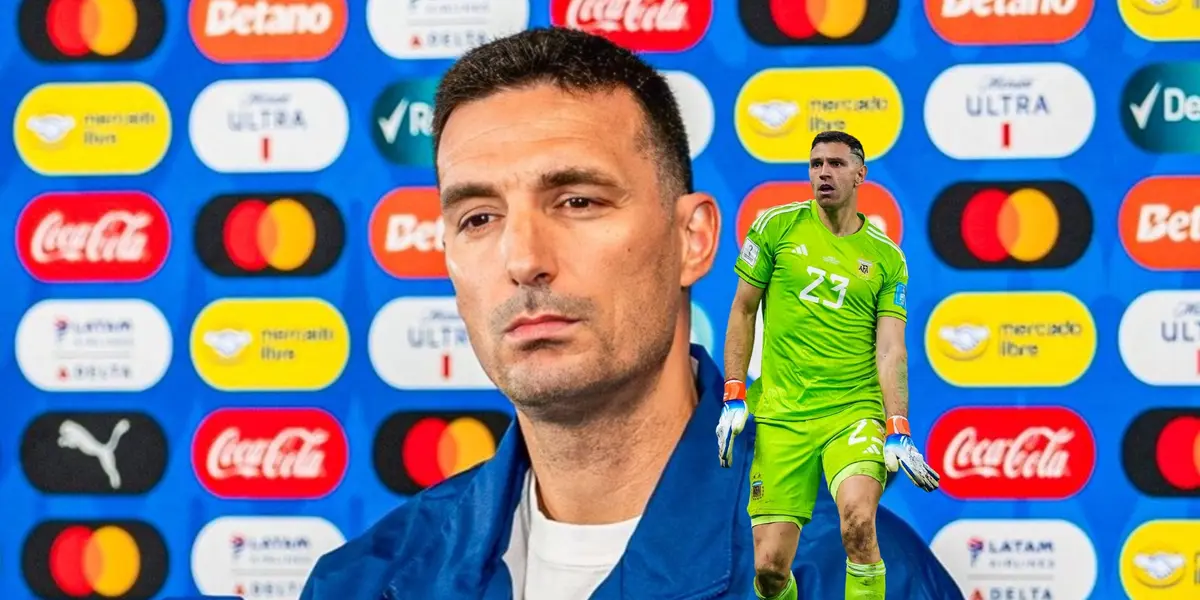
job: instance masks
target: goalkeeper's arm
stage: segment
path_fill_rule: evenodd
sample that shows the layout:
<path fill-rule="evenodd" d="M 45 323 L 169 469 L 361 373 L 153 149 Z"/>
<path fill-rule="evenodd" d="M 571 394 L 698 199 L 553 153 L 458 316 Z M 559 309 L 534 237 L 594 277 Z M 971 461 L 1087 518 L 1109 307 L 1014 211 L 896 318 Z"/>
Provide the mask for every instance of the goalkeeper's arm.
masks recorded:
<path fill-rule="evenodd" d="M 765 290 L 755 286 L 739 278 L 728 321 L 724 349 L 724 364 L 726 380 L 746 381 L 748 368 L 755 340 L 755 321 Z"/>

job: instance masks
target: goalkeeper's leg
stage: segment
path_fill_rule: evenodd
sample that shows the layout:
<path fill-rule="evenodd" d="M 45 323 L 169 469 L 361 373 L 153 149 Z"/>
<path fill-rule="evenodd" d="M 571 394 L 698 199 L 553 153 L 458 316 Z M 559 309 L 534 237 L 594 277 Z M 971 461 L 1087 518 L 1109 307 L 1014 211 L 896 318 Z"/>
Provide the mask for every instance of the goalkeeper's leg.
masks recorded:
<path fill-rule="evenodd" d="M 886 469 L 882 456 L 882 422 L 862 418 L 833 438 L 826 447 L 822 458 L 830 490 L 838 506 L 843 544 L 847 554 L 847 566 L 845 596 L 846 600 L 885 600 L 886 571 L 879 550 L 875 526 L 875 516 L 886 479 Z"/>

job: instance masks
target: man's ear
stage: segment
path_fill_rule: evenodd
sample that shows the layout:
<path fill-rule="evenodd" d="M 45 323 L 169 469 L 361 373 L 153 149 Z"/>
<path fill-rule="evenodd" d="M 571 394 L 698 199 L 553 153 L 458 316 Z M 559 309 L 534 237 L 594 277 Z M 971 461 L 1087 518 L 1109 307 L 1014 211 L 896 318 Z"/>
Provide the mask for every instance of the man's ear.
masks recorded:
<path fill-rule="evenodd" d="M 718 248 L 721 229 L 721 217 L 719 208 L 714 198 L 706 193 L 692 193 L 680 197 L 675 204 L 677 226 L 680 236 L 682 265 L 680 287 L 688 287 L 693 285 L 711 270 Z"/>
<path fill-rule="evenodd" d="M 856 175 L 855 181 L 855 185 L 858 186 L 864 183 L 867 172 L 867 168 L 865 163 L 858 168 Z"/>

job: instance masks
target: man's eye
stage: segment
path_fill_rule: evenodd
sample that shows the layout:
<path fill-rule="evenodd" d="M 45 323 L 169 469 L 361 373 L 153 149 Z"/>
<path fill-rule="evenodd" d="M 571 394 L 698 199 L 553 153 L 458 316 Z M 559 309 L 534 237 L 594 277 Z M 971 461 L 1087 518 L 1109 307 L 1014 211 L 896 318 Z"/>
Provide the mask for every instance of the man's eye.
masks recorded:
<path fill-rule="evenodd" d="M 490 223 L 492 215 L 485 213 L 472 215 L 463 220 L 460 226 L 463 229 L 480 228 Z"/>
<path fill-rule="evenodd" d="M 590 207 L 594 204 L 592 200 L 584 197 L 573 197 L 566 200 L 564 204 L 570 208 L 581 209 Z"/>

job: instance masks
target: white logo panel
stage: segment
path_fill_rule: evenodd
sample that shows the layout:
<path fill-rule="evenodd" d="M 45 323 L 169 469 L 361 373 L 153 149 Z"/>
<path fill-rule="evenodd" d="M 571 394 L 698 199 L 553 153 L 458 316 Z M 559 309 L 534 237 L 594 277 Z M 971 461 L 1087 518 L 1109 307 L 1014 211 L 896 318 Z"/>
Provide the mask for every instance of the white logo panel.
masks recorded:
<path fill-rule="evenodd" d="M 497 38 L 524 30 L 528 27 L 530 9 L 528 0 L 476 0 L 469 2 L 447 2 L 443 0 L 368 0 L 366 4 L 367 23 L 370 34 L 375 43 L 385 54 L 398 59 L 445 59 L 459 57 L 467 51 Z"/>
<path fill-rule="evenodd" d="M 457 311 L 455 300 L 451 297 L 405 297 L 392 300 L 379 311 L 372 322 L 368 336 L 369 356 L 375 371 L 389 385 L 398 389 L 418 390 L 429 389 L 484 390 L 495 387 L 484 371 L 470 344 L 465 326 Z"/>
<path fill-rule="evenodd" d="M 943 153 L 955 159 L 1009 159 L 1062 158 L 1075 153 L 1090 136 L 1095 120 L 1095 97 L 1087 80 L 1071 66 L 1060 63 L 958 65 L 944 71 L 931 84 L 925 100 L 924 117 L 930 139 Z"/>
<path fill-rule="evenodd" d="M 277 80 L 230 80 L 214 82 L 202 91 L 193 105 L 189 120 L 189 132 L 196 155 L 212 170 L 223 173 L 316 172 L 328 167 L 341 155 L 349 135 L 349 117 L 343 98 L 331 85 L 318 79 L 281 79 Z"/>
<path fill-rule="evenodd" d="M 36 387 L 44 391 L 105 392 L 125 391 L 130 392 L 144 391 L 154 386 L 166 372 L 172 356 L 172 336 L 166 319 L 156 307 L 142 300 L 106 300 L 44 300 L 30 308 L 19 323 L 15 337 L 17 361 L 25 377 Z"/>
<path fill-rule="evenodd" d="M 220 517 L 210 522 L 201 530 L 193 544 L 191 556 L 192 576 L 201 594 L 219 596 L 236 595 L 248 600 L 297 600 L 308 577 L 320 557 L 345 543 L 345 538 L 334 525 L 318 517 L 269 517 Z"/>
<path fill-rule="evenodd" d="M 715 124 L 715 114 L 711 95 L 701 81 L 689 73 L 680 71 L 663 71 L 662 74 L 668 83 L 677 102 L 686 130 L 691 158 L 696 158 L 705 150 L 712 136 Z"/>
<path fill-rule="evenodd" d="M 1147 384 L 1163 386 L 1189 386 L 1200 385 L 1200 291 L 1163 291 L 1149 291 L 1135 299 L 1127 308 L 1119 325 L 1119 349 L 1125 365 L 1136 378 Z"/>
<path fill-rule="evenodd" d="M 995 519 L 975 520 L 968 519 L 951 522 L 936 534 L 930 547 L 955 580 L 966 598 L 1053 598 L 1057 600 L 1086 600 L 1094 587 L 1097 575 L 1097 559 L 1094 546 L 1085 533 L 1072 523 L 1062 520 L 1022 519 Z"/>

